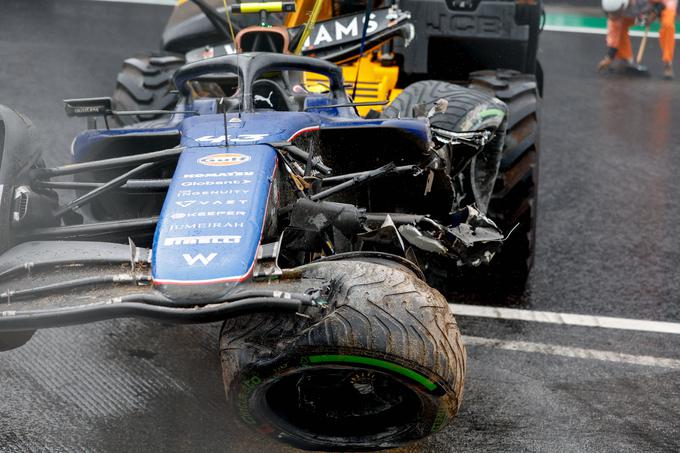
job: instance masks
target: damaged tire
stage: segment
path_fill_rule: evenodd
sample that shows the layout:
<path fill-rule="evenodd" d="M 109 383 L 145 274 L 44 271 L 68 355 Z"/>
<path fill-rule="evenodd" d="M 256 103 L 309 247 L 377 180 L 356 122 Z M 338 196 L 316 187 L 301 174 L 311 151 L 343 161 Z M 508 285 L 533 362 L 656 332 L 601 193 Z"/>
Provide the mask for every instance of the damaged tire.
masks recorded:
<path fill-rule="evenodd" d="M 533 262 L 535 242 L 535 229 L 537 206 L 539 139 L 539 96 L 535 76 L 508 70 L 480 71 L 471 74 L 471 88 L 496 96 L 508 106 L 508 127 L 504 143 L 503 154 L 488 213 L 505 233 L 514 230 L 492 262 L 486 275 L 503 288 L 510 290 L 523 290 Z"/>
<path fill-rule="evenodd" d="M 465 368 L 465 353 L 457 326 L 442 295 L 401 266 L 355 261 L 312 263 L 302 268 L 297 290 L 325 285 L 328 290 L 324 298 L 329 303 L 322 313 L 312 310 L 302 316 L 268 313 L 246 316 L 226 321 L 222 328 L 220 344 L 224 383 L 229 403 L 241 422 L 260 432 L 303 449 L 344 451 L 384 449 L 414 441 L 442 428 L 456 413 L 461 401 Z"/>
<path fill-rule="evenodd" d="M 432 126 L 454 132 L 465 132 L 469 130 L 471 117 L 475 109 L 486 106 L 490 108 L 499 108 L 498 104 L 493 97 L 485 93 L 447 82 L 434 80 L 426 80 L 411 84 L 399 94 L 389 106 L 385 109 L 383 115 L 389 118 L 411 118 L 415 116 L 414 108 L 424 104 L 426 113 L 439 99 L 445 99 L 449 102 L 446 111 L 433 116 L 430 121 Z"/>
<path fill-rule="evenodd" d="M 114 110 L 127 110 L 131 111 L 144 110 L 172 110 L 178 101 L 178 94 L 174 92 L 173 76 L 177 69 L 181 67 L 186 61 L 183 57 L 167 55 L 165 56 L 147 56 L 130 58 L 125 60 L 121 71 L 117 77 L 115 90 L 112 97 Z M 159 118 L 162 114 L 142 114 L 115 117 L 113 121 L 119 126 L 123 126 Z"/>

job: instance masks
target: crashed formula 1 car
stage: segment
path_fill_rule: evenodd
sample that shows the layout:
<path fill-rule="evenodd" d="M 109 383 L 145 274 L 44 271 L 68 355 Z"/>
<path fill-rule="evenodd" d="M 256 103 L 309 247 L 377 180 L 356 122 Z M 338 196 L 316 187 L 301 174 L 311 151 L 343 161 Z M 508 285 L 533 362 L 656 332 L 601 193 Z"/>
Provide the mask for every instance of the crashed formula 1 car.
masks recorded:
<path fill-rule="evenodd" d="M 507 131 L 503 147 L 503 155 L 487 213 L 504 232 L 512 232 L 491 264 L 457 279 L 451 290 L 468 293 L 492 286 L 508 294 L 523 290 L 533 258 L 539 147 L 538 105 L 543 83 L 537 53 L 542 1 L 518 2 L 511 0 L 471 0 L 448 2 L 443 0 L 337 1 L 297 0 L 293 2 L 235 3 L 226 11 L 222 0 L 189 0 L 177 2 L 163 33 L 161 53 L 141 55 L 125 60 L 112 97 L 113 109 L 129 112 L 109 118 L 110 124 L 120 126 L 167 117 L 181 97 L 173 82 L 174 72 L 186 63 L 231 54 L 237 51 L 267 51 L 281 53 L 297 53 L 336 63 L 342 68 L 346 88 L 361 116 L 380 114 L 387 104 L 399 105 L 410 115 L 411 104 L 427 102 L 433 97 L 444 96 L 446 89 L 440 82 L 429 82 L 414 86 L 395 104 L 395 99 L 414 82 L 426 80 L 449 80 L 491 94 L 507 105 Z M 429 280 L 440 285 L 451 281 L 449 269 L 430 266 Z M 305 78 L 309 90 L 317 91 L 313 85 L 314 75 Z M 318 16 L 312 14 L 318 5 Z"/>
<path fill-rule="evenodd" d="M 439 430 L 454 417 L 461 402 L 466 357 L 459 332 L 443 296 L 424 282 L 431 273 L 479 266 L 491 262 L 511 230 L 502 231 L 486 214 L 497 181 L 510 116 L 506 105 L 488 92 L 437 81 L 420 81 L 406 88 L 380 115 L 358 116 L 338 66 L 318 59 L 271 52 L 251 52 L 196 61 L 180 68 L 173 77 L 182 100 L 171 117 L 114 129 L 93 128 L 77 136 L 72 145 L 74 164 L 45 168 L 30 120 L 0 106 L 0 305 L 0 348 L 11 349 L 29 340 L 34 330 L 132 316 L 181 323 L 224 322 L 219 339 L 226 396 L 237 419 L 255 430 L 300 448 L 318 450 L 367 450 L 400 446 Z M 74 116 L 115 116 L 109 97 L 65 101 L 67 112 Z M 309 91 L 305 81 L 310 73 L 326 81 L 326 92 Z"/>

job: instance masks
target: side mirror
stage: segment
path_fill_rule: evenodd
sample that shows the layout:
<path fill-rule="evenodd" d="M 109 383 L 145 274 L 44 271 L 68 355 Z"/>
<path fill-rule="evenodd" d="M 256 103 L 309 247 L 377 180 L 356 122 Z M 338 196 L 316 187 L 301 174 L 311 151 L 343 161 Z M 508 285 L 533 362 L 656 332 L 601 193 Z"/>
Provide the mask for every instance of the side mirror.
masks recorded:
<path fill-rule="evenodd" d="M 65 105 L 65 110 L 68 117 L 81 117 L 104 116 L 112 114 L 112 99 L 109 97 L 99 97 L 97 98 L 68 99 L 63 101 Z"/>

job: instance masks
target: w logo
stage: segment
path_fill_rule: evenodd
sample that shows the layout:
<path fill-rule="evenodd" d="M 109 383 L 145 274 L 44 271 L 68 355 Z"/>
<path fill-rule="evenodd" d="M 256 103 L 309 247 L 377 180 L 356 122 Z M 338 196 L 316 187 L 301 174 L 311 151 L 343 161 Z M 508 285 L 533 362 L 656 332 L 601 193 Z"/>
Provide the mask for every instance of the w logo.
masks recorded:
<path fill-rule="evenodd" d="M 183 254 L 183 258 L 184 258 L 188 265 L 192 266 L 196 264 L 199 260 L 205 267 L 217 256 L 217 253 L 211 253 L 206 258 L 203 254 L 199 254 L 195 256 L 191 256 L 190 254 Z"/>

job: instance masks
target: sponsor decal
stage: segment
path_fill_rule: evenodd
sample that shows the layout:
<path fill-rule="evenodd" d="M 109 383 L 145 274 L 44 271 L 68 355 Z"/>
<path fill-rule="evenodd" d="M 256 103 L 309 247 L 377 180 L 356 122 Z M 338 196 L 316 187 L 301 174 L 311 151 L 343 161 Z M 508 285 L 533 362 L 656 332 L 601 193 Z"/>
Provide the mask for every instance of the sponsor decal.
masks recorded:
<path fill-rule="evenodd" d="M 233 172 L 209 173 L 191 174 L 186 174 L 182 177 L 186 179 L 199 178 L 203 178 L 224 177 L 234 177 L 238 176 L 239 177 L 254 176 L 254 172 L 250 171 L 242 172 L 235 171 Z"/>
<path fill-rule="evenodd" d="M 210 217 L 233 216 L 246 216 L 246 211 L 207 211 L 205 212 L 201 212 L 183 213 L 179 212 L 171 214 L 170 217 L 175 220 L 187 218 L 200 217 Z"/>
<path fill-rule="evenodd" d="M 202 206 L 206 206 L 210 205 L 211 206 L 232 205 L 239 204 L 244 205 L 248 203 L 248 200 L 235 200 L 227 200 L 221 201 L 223 200 L 207 201 L 193 200 L 179 201 L 175 203 L 179 206 L 185 208 L 195 204 Z"/>
<path fill-rule="evenodd" d="M 248 194 L 251 190 L 237 189 L 230 189 L 228 190 L 219 190 L 201 191 L 183 190 L 179 190 L 177 197 L 186 197 L 190 196 L 195 197 L 209 196 L 226 195 L 244 195 Z"/>
<path fill-rule="evenodd" d="M 169 228 L 170 231 L 199 229 L 218 228 L 226 229 L 228 228 L 241 229 L 245 228 L 245 222 L 202 222 L 200 223 L 185 224 L 175 225 L 170 225 Z"/>
<path fill-rule="evenodd" d="M 185 245 L 208 244 L 239 244 L 242 236 L 236 235 L 220 235 L 218 236 L 189 236 L 165 238 L 164 246 Z"/>
<path fill-rule="evenodd" d="M 194 181 L 182 182 L 180 186 L 187 187 L 209 186 L 224 185 L 235 185 L 248 184 L 253 181 L 244 179 L 242 180 L 235 180 L 213 181 Z"/>
<path fill-rule="evenodd" d="M 220 153 L 218 154 L 213 154 L 205 156 L 199 158 L 197 162 L 203 165 L 210 166 L 225 166 L 238 165 L 246 162 L 250 160 L 250 156 L 238 153 Z"/>
<path fill-rule="evenodd" d="M 74 108 L 74 112 L 77 113 L 98 113 L 103 110 L 101 106 L 80 106 Z"/>
<path fill-rule="evenodd" d="M 217 253 L 211 253 L 206 257 L 202 254 L 200 254 L 193 256 L 189 254 L 184 254 L 182 255 L 188 265 L 193 266 L 199 261 L 204 265 L 202 266 L 207 266 L 217 255 Z"/>
<path fill-rule="evenodd" d="M 363 28 L 364 18 L 355 16 L 350 19 L 352 20 L 344 19 L 335 20 L 328 24 L 320 24 L 315 27 L 311 36 L 307 38 L 303 46 L 305 50 L 325 44 L 337 43 L 347 39 L 354 39 L 359 37 Z M 367 30 L 367 34 L 371 34 L 378 30 L 379 25 L 376 19 L 376 14 L 371 13 Z"/>
<path fill-rule="evenodd" d="M 271 97 L 273 93 L 271 90 L 267 98 L 261 95 L 257 95 L 257 93 L 254 97 L 254 102 L 264 102 L 268 104 L 271 108 L 274 108 L 273 104 L 271 101 Z"/>

